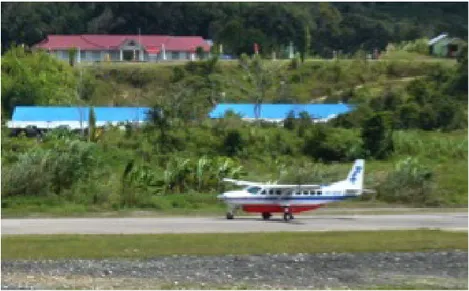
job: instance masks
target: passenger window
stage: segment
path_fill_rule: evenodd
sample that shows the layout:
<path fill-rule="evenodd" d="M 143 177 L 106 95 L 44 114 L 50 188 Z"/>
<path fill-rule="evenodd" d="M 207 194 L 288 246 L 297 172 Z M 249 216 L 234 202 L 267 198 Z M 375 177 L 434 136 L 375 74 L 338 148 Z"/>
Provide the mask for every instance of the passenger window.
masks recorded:
<path fill-rule="evenodd" d="M 276 190 L 276 195 L 281 195 L 281 190 Z"/>
<path fill-rule="evenodd" d="M 266 193 L 265 189 L 264 191 L 263 189 L 261 192 L 261 195 L 265 195 Z"/>
<path fill-rule="evenodd" d="M 304 190 L 303 193 L 304 195 L 308 195 L 308 191 L 306 190 Z"/>
<path fill-rule="evenodd" d="M 296 194 L 297 195 L 301 195 L 301 191 L 296 191 L 295 195 Z"/>
<path fill-rule="evenodd" d="M 269 191 L 270 196 L 271 195 L 275 194 L 274 193 L 274 192 L 271 188 Z"/>
<path fill-rule="evenodd" d="M 258 192 L 261 188 L 259 187 L 250 187 L 246 190 L 251 194 L 257 194 Z"/>
<path fill-rule="evenodd" d="M 317 195 L 322 195 L 322 191 L 320 190 L 318 190 L 317 193 Z"/>
<path fill-rule="evenodd" d="M 287 191 L 287 195 L 292 195 L 292 191 Z"/>

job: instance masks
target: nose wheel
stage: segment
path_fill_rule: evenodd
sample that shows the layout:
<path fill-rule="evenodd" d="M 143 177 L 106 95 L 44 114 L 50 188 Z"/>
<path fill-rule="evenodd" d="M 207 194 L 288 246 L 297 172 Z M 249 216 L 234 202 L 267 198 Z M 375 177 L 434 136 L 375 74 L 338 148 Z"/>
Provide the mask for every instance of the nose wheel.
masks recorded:
<path fill-rule="evenodd" d="M 231 220 L 234 218 L 234 214 L 239 207 L 235 205 L 230 205 L 228 208 L 228 210 L 226 214 L 226 219 Z"/>

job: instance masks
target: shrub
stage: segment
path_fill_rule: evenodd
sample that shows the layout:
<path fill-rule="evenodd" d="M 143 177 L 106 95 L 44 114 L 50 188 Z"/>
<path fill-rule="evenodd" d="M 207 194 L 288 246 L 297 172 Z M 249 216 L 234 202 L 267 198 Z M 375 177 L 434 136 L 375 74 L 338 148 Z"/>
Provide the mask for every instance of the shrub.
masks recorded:
<path fill-rule="evenodd" d="M 18 161 L 2 171 L 2 194 L 6 196 L 21 195 L 43 195 L 47 194 L 51 191 L 56 194 L 61 194 L 63 190 L 71 188 L 73 184 L 80 180 L 86 180 L 90 179 L 94 170 L 98 168 L 96 158 L 94 145 L 76 140 L 71 140 L 66 139 L 53 142 L 50 149 L 44 148 L 34 148 L 27 152 L 19 156 Z"/>
<path fill-rule="evenodd" d="M 224 140 L 223 146 L 224 144 L 225 153 L 229 156 L 233 156 L 239 153 L 243 150 L 244 144 L 244 142 L 240 132 L 235 129 L 231 129 L 233 130 L 229 130 Z"/>
<path fill-rule="evenodd" d="M 391 117 L 389 113 L 377 113 L 368 118 L 365 122 L 362 128 L 362 132 L 363 144 L 365 152 L 370 156 L 380 159 L 385 158 L 393 152 L 393 148 L 392 131 L 393 130 L 392 121 Z"/>
<path fill-rule="evenodd" d="M 399 161 L 392 172 L 388 174 L 386 180 L 378 187 L 378 198 L 388 202 L 397 202 L 415 205 L 437 206 L 441 201 L 436 197 L 432 195 L 433 183 L 433 172 L 416 158 L 410 157 Z"/>

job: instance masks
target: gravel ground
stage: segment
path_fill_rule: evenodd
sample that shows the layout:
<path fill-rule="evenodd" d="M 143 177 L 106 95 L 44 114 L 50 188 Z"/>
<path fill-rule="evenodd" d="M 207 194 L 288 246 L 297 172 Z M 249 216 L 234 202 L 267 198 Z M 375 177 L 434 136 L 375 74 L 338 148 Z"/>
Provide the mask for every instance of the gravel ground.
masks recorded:
<path fill-rule="evenodd" d="M 468 253 L 464 251 L 432 252 L 434 251 L 413 253 L 366 253 L 346 254 L 338 253 L 316 254 L 295 254 L 216 256 L 173 256 L 161 257 L 145 260 L 86 260 L 2 261 L 2 289 L 160 289 L 219 289 L 223 288 L 234 289 L 244 288 L 255 289 L 348 289 L 372 288 L 378 286 L 398 287 L 403 286 L 422 286 L 422 288 L 463 289 L 468 290 Z"/>

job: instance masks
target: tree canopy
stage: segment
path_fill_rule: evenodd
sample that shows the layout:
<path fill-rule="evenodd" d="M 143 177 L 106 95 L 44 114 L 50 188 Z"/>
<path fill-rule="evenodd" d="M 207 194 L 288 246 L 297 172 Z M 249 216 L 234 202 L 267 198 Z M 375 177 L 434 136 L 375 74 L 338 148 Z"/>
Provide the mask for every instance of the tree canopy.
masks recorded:
<path fill-rule="evenodd" d="M 335 50 L 340 50 L 345 53 L 352 53 L 359 49 L 384 49 L 387 44 L 424 37 L 431 38 L 445 31 L 455 36 L 467 39 L 467 3 L 309 3 L 146 3 L 57 3 L 17 3 L 2 3 L 2 50 L 7 50 L 12 43 L 32 45 L 52 34 L 81 34 L 88 33 L 105 34 L 136 34 L 140 28 L 141 34 L 199 35 L 223 44 L 224 52 L 237 54 L 254 52 L 253 44 L 258 43 L 263 54 L 270 55 L 273 51 L 284 53 L 291 40 L 298 51 L 328 56 Z M 305 52 L 305 48 L 312 51 Z"/>

